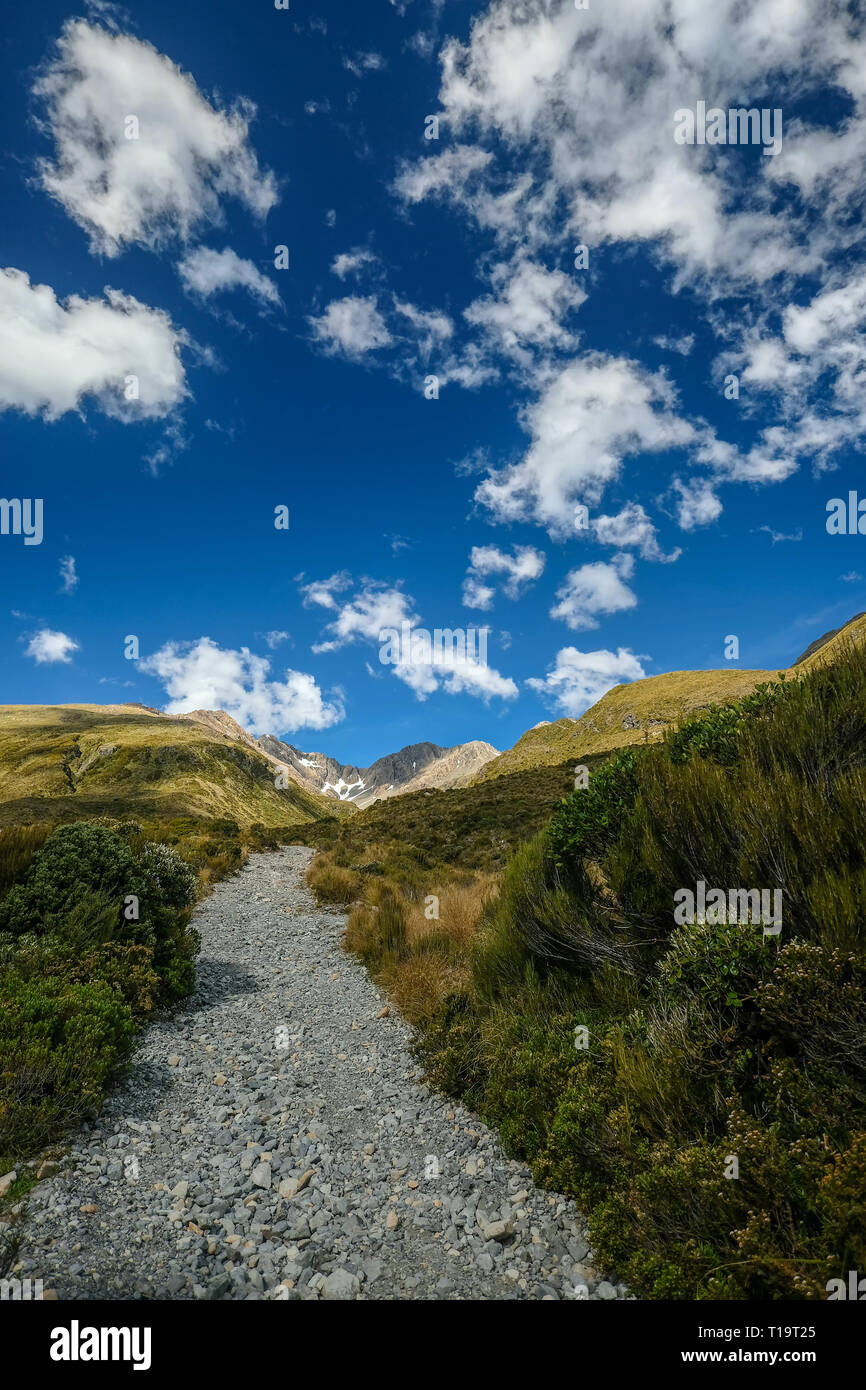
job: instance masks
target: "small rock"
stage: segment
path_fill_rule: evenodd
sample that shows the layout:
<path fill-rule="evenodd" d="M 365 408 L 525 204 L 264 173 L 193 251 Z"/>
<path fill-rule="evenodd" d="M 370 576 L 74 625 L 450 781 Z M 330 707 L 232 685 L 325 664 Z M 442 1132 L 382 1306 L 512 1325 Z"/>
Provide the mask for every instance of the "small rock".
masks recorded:
<path fill-rule="evenodd" d="M 343 1269 L 337 1269 L 325 1278 L 321 1290 L 323 1298 L 329 1301 L 354 1299 L 360 1289 L 360 1281 L 356 1276 Z"/>
<path fill-rule="evenodd" d="M 268 1190 L 270 1189 L 272 1181 L 272 1172 L 270 1163 L 264 1162 L 259 1162 L 253 1168 L 251 1174 L 251 1180 L 255 1186 Z"/>
<path fill-rule="evenodd" d="M 0 1178 L 0 1197 L 7 1196 L 13 1184 L 17 1179 L 17 1170 L 12 1170 Z"/>

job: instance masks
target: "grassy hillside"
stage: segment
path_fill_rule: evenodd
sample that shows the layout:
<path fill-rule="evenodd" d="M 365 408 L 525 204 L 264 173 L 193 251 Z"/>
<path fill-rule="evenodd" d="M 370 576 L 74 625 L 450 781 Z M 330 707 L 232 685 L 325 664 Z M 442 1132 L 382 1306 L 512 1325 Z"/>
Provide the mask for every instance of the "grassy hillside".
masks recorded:
<path fill-rule="evenodd" d="M 866 645 L 866 614 L 861 614 L 811 645 L 792 669 L 792 673 L 802 673 L 838 660 L 850 644 Z"/>
<path fill-rule="evenodd" d="M 727 669 L 673 672 L 614 687 L 578 720 L 566 718 L 528 730 L 512 748 L 489 762 L 473 781 L 480 784 L 530 767 L 562 765 L 566 760 L 585 761 L 587 756 L 613 752 L 620 748 L 658 742 L 664 737 L 665 730 L 717 704 L 742 698 L 761 684 L 776 679 L 782 671 Z M 786 674 L 801 675 L 821 664 L 836 661 L 850 644 L 866 644 L 866 614 L 861 614 L 815 641 Z"/>
<path fill-rule="evenodd" d="M 201 711 L 181 719 L 141 706 L 83 704 L 55 706 L 0 706 L 0 826 L 97 817 L 131 817 L 153 824 L 190 818 L 195 821 L 233 820 L 240 826 L 289 827 L 325 820 L 343 821 L 358 814 L 354 805 L 321 795 L 292 777 L 287 788 L 275 788 L 276 764 L 257 748 L 254 741 L 221 712 Z M 386 827 L 403 819 L 402 811 L 385 816 Z"/>
<path fill-rule="evenodd" d="M 486 765 L 475 781 L 481 783 L 531 767 L 560 764 L 566 760 L 585 761 L 587 756 L 611 752 L 622 747 L 658 741 L 664 736 L 665 729 L 716 703 L 740 698 L 762 683 L 775 678 L 776 671 L 725 669 L 721 670 L 674 672 L 616 686 L 578 720 L 564 719 L 529 730 L 514 746 Z"/>
<path fill-rule="evenodd" d="M 240 825 L 284 826 L 347 813 L 337 803 L 325 800 L 292 782 L 285 790 L 274 787 L 274 766 L 256 750 L 200 725 L 125 706 L 0 706 L 0 824 L 5 825 L 107 816 L 130 816 L 149 821 L 191 817 L 198 819 L 232 819 Z"/>

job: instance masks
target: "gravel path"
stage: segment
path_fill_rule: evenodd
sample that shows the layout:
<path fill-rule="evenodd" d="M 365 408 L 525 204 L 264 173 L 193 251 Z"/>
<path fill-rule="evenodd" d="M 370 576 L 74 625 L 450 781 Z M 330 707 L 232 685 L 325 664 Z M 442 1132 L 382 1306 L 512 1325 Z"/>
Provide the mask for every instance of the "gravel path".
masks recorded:
<path fill-rule="evenodd" d="M 128 1076 L 112 1090 L 97 1121 L 79 1131 L 56 1175 L 39 1183 L 29 1199 L 17 1272 L 39 1278 L 60 1298 L 287 1299 L 610 1299 L 627 1296 L 625 1288 L 600 1279 L 593 1267 L 584 1226 L 572 1202 L 534 1188 L 528 1171 L 504 1157 L 494 1135 L 469 1113 L 427 1089 L 409 1052 L 409 1029 L 386 1005 L 364 969 L 340 949 L 344 915 L 319 909 L 302 880 L 311 851 L 296 847 L 252 857 L 241 874 L 218 885 L 196 914 L 203 941 L 196 994 L 185 1006 L 157 1019 L 141 1035 Z"/>

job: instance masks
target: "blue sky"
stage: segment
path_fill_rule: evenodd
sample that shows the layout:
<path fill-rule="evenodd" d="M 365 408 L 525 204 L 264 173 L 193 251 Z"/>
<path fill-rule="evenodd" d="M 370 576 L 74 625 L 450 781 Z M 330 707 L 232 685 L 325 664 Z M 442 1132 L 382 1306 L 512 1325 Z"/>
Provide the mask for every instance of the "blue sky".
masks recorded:
<path fill-rule="evenodd" d="M 866 607 L 864 537 L 827 534 L 827 502 L 862 485 L 866 371 L 862 190 L 866 137 L 864 26 L 824 0 L 656 1 L 503 0 L 273 6 L 208 3 L 72 6 L 48 2 L 9 14 L 0 44 L 3 221 L 0 293 L 0 415 L 6 499 L 43 499 L 42 544 L 0 534 L 4 703 L 139 701 L 173 710 L 222 706 L 248 727 L 362 765 L 409 742 L 484 739 L 505 748 L 538 720 L 579 714 L 614 683 L 669 670 L 725 666 L 725 638 L 738 636 L 741 667 L 783 667 L 820 633 Z M 487 662 L 381 664 L 379 632 L 403 620 L 425 628 L 488 627 Z M 698 105 L 782 111 L 783 146 L 676 143 L 675 112 Z M 139 661 L 123 657 L 129 634 L 139 638 Z M 289 507 L 289 530 L 274 527 L 276 507 Z"/>

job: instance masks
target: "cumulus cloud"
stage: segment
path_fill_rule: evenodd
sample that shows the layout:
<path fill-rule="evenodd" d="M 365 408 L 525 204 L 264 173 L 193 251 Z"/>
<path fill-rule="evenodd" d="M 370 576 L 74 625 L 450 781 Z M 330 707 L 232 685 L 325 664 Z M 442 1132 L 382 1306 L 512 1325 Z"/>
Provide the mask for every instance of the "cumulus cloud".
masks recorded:
<path fill-rule="evenodd" d="M 375 263 L 376 257 L 370 250 L 363 248 L 358 248 L 353 251 L 338 254 L 334 259 L 331 266 L 331 272 L 343 280 L 347 275 L 356 273 L 365 266 Z"/>
<path fill-rule="evenodd" d="M 629 649 L 620 647 L 616 653 L 606 649 L 584 652 L 570 646 L 558 651 L 554 665 L 544 678 L 528 678 L 527 685 L 551 701 L 563 715 L 576 718 L 598 701 L 606 692 L 618 684 L 644 678 L 646 673 L 640 661 Z"/>
<path fill-rule="evenodd" d="M 569 572 L 556 594 L 557 602 L 550 610 L 550 617 L 564 621 L 573 631 L 598 628 L 599 624 L 596 614 L 608 614 L 634 608 L 638 602 L 635 594 L 624 581 L 632 575 L 633 557 L 623 554 L 614 557 L 612 561 L 588 563 Z"/>
<path fill-rule="evenodd" d="M 463 602 L 465 606 L 485 610 L 492 607 L 495 589 L 483 582 L 488 575 L 504 576 L 503 591 L 510 599 L 517 599 L 529 584 L 541 576 L 545 566 L 545 554 L 530 546 L 514 546 L 511 556 L 493 546 L 473 547 L 470 556 L 470 563 L 463 587 Z"/>
<path fill-rule="evenodd" d="M 288 733 L 303 729 L 317 730 L 332 726 L 345 716 L 339 696 L 326 701 L 312 675 L 287 668 L 283 680 L 270 679 L 270 660 L 253 654 L 246 646 L 237 650 L 222 648 L 206 636 L 195 642 L 169 642 L 150 657 L 139 663 L 139 669 L 160 679 L 170 699 L 166 709 L 170 713 L 182 713 L 201 708 L 224 710 L 253 734 Z"/>
<path fill-rule="evenodd" d="M 464 316 L 470 324 L 480 327 L 491 342 L 492 347 L 527 365 L 531 360 L 531 349 L 541 349 L 545 352 L 570 349 L 577 340 L 561 321 L 587 299 L 586 292 L 561 270 L 552 271 L 520 255 L 513 261 L 496 265 L 491 274 L 492 293 L 476 300 L 465 309 Z"/>
<path fill-rule="evenodd" d="M 10 268 L 0 270 L 0 410 L 12 408 L 53 420 L 80 407 L 84 398 L 91 397 L 105 414 L 124 421 L 162 418 L 170 413 L 188 395 L 181 352 L 188 340 L 164 311 L 150 308 L 133 297 L 107 287 L 103 299 L 72 296 L 60 303 L 50 285 L 32 285 L 26 272 Z"/>
<path fill-rule="evenodd" d="M 411 689 L 420 701 L 439 690 L 451 695 L 465 693 L 486 701 L 493 697 L 512 699 L 519 693 L 515 682 L 486 663 L 486 637 L 483 648 L 478 632 L 464 632 L 463 640 L 444 639 L 437 643 L 428 631 L 417 626 L 422 621 L 415 611 L 412 598 L 397 587 L 366 580 L 348 600 L 339 603 L 334 594 L 348 587 L 348 576 L 343 572 L 328 579 L 303 586 L 305 605 L 316 604 L 336 614 L 323 630 L 324 640 L 312 646 L 315 653 L 331 652 L 357 642 L 373 643 L 381 652 L 391 644 L 390 634 L 396 632 L 400 639 L 400 652 L 391 654 L 383 666 Z"/>
<path fill-rule="evenodd" d="M 199 247 L 192 251 L 179 263 L 178 268 L 184 287 L 187 291 L 208 298 L 214 294 L 239 288 L 246 290 L 261 303 L 275 305 L 282 303 L 275 283 L 261 272 L 252 262 L 239 256 L 230 247 L 218 252 L 209 248 Z"/>
<path fill-rule="evenodd" d="M 667 335 L 659 335 L 652 338 L 653 343 L 663 350 L 673 352 L 683 356 L 689 356 L 694 346 L 695 335 L 691 333 L 679 336 Z"/>
<path fill-rule="evenodd" d="M 636 548 L 644 559 L 666 563 L 675 561 L 682 552 L 678 549 L 667 555 L 660 548 L 655 527 L 642 505 L 634 502 L 629 502 L 616 515 L 600 515 L 592 521 L 592 529 L 596 538 L 601 544 L 613 546 L 619 550 Z"/>
<path fill-rule="evenodd" d="M 465 693 L 487 702 L 494 697 L 508 700 L 516 698 L 519 692 L 515 682 L 467 651 L 454 650 L 446 645 L 429 650 L 429 660 L 425 660 L 423 655 L 413 653 L 412 658 L 393 667 L 395 675 L 413 691 L 418 699 L 423 701 L 439 689 L 451 695 Z"/>
<path fill-rule="evenodd" d="M 584 10 L 558 0 L 494 0 L 473 17 L 467 36 L 448 40 L 441 51 L 440 120 L 449 132 L 448 148 L 401 165 L 393 189 L 407 210 L 428 199 L 447 200 L 470 221 L 491 233 L 500 266 L 538 266 L 542 256 L 561 255 L 564 231 L 596 255 L 606 245 L 647 246 L 675 293 L 687 284 L 696 309 L 719 335 L 753 402 L 765 391 L 780 417 L 741 451 L 696 424 L 697 460 L 726 482 L 783 482 L 803 461 L 830 468 L 838 451 L 866 440 L 866 406 L 861 406 L 866 334 L 857 201 L 866 149 L 866 25 L 863 14 L 825 0 L 723 0 L 703 7 L 692 0 L 613 0 Z M 697 92 L 722 109 L 773 106 L 784 110 L 783 148 L 772 157 L 673 140 L 675 111 L 695 104 Z M 480 496 L 501 521 L 560 513 L 567 468 L 545 463 L 543 441 L 535 444 L 526 467 L 495 478 Z M 474 301 L 467 313 L 484 338 L 466 385 L 476 385 L 495 350 L 531 369 L 532 351 L 519 341 L 520 300 L 507 305 L 520 275 L 501 271 L 504 290 Z M 538 326 L 545 352 L 561 351 L 568 325 L 558 315 Z M 651 340 L 665 351 L 688 356 L 696 335 L 665 332 Z M 707 518 L 713 505 L 705 491 L 701 505 L 683 508 L 688 526 Z M 539 375 L 542 413 L 554 374 L 549 363 Z M 611 397 L 600 403 L 603 417 L 618 415 Z M 787 198 L 784 217 L 778 213 L 778 196 Z M 640 453 L 642 429 L 633 436 Z"/>
<path fill-rule="evenodd" d="M 60 566 L 60 576 L 62 583 L 62 592 L 66 594 L 74 592 L 80 582 L 80 578 L 76 571 L 76 562 L 74 557 L 70 555 L 61 559 Z"/>
<path fill-rule="evenodd" d="M 572 533 L 574 503 L 581 501 L 592 504 L 600 499 L 607 485 L 618 477 L 625 458 L 682 447 L 696 440 L 695 427 L 675 414 L 673 390 L 663 375 L 652 373 L 630 360 L 596 354 L 572 361 L 555 373 L 539 398 L 525 412 L 525 425 L 533 441 L 521 461 L 500 470 L 493 470 L 475 491 L 476 500 L 502 522 L 530 520 L 545 526 L 554 537 Z"/>
<path fill-rule="evenodd" d="M 327 579 L 312 582 L 301 587 L 304 607 L 317 606 L 335 610 L 337 606 L 336 594 L 344 591 L 351 585 L 352 579 L 348 571 L 343 570 L 335 573 Z"/>
<path fill-rule="evenodd" d="M 264 218 L 277 201 L 277 184 L 271 172 L 260 170 L 249 140 L 249 127 L 256 111 L 252 103 L 241 98 L 228 108 L 206 99 L 191 76 L 146 42 L 78 19 L 65 24 L 55 52 L 33 88 L 44 112 L 44 124 L 55 145 L 54 159 L 41 161 L 42 185 L 89 235 L 93 251 L 112 257 L 132 243 L 154 248 L 172 237 L 187 241 L 201 226 L 222 221 L 221 200 L 227 196 L 239 201 L 258 218 Z"/>
<path fill-rule="evenodd" d="M 323 629 L 328 638 L 312 647 L 316 653 L 332 651 L 359 640 L 378 642 L 380 633 L 386 628 L 399 628 L 403 622 L 415 623 L 418 619 L 412 608 L 412 600 L 398 588 L 367 582 L 350 600 L 340 605 L 335 602 L 329 605 L 336 610 L 336 617 Z"/>
<path fill-rule="evenodd" d="M 410 326 L 413 341 L 416 349 L 422 360 L 426 361 L 434 350 L 451 337 L 453 333 L 453 324 L 449 317 L 442 312 L 422 310 L 410 302 L 395 298 L 394 305 L 395 310 Z"/>
<path fill-rule="evenodd" d="M 322 315 L 309 317 L 308 321 L 314 338 L 329 355 L 341 354 L 356 360 L 375 350 L 389 346 L 393 340 L 374 297 L 349 296 L 339 300 L 331 301 Z"/>
<path fill-rule="evenodd" d="M 700 12 L 690 0 L 611 0 L 599 9 L 582 9 L 545 0 L 496 0 L 474 20 L 467 42 L 451 39 L 442 50 L 441 114 L 455 137 L 473 135 L 469 151 L 487 154 L 484 143 L 521 154 L 535 176 L 522 180 L 505 229 L 517 240 L 523 228 L 532 243 L 561 236 L 561 207 L 568 207 L 569 226 L 586 243 L 647 241 L 675 265 L 678 279 L 768 282 L 779 270 L 798 270 L 801 251 L 788 219 L 776 219 L 769 208 L 772 159 L 763 159 L 745 190 L 736 163 L 713 158 L 719 150 L 674 143 L 673 113 L 705 92 L 722 107 L 749 105 L 772 89 L 770 78 L 787 72 L 791 90 L 835 76 L 854 88 L 853 61 L 845 69 L 844 52 L 852 37 L 841 14 L 831 19 L 827 6 L 784 3 L 768 11 L 765 0 L 726 0 Z M 442 191 L 482 219 L 499 162 L 477 188 L 444 184 Z"/>
<path fill-rule="evenodd" d="M 69 664 L 72 659 L 72 653 L 80 649 L 80 644 L 63 632 L 43 628 L 32 636 L 26 649 L 26 655 L 34 659 L 37 664 L 53 664 L 58 663 Z"/>
<path fill-rule="evenodd" d="M 430 196 L 448 194 L 453 196 L 457 190 L 464 189 L 492 162 L 492 154 L 476 147 L 460 145 L 412 164 L 405 164 L 395 179 L 394 188 L 400 198 L 410 204 L 417 203 Z"/>
<path fill-rule="evenodd" d="M 678 478 L 674 478 L 672 486 L 677 498 L 677 511 L 679 524 L 683 530 L 690 530 L 712 523 L 722 514 L 722 505 L 708 480 L 703 478 L 695 478 L 684 482 Z"/>

